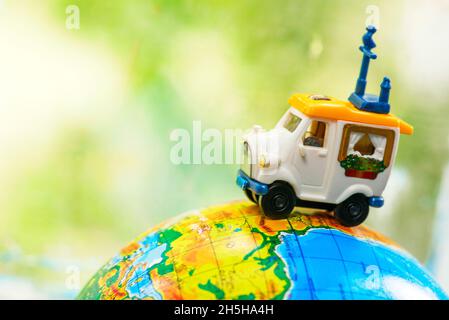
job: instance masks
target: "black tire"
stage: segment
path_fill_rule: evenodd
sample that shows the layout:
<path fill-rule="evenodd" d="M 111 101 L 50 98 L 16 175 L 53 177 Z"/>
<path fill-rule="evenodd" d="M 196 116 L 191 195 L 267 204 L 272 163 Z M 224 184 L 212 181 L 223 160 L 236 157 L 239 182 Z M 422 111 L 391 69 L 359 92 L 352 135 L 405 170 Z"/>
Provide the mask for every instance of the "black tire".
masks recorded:
<path fill-rule="evenodd" d="M 256 204 L 258 204 L 258 198 L 259 196 L 255 194 L 250 190 L 249 189 L 245 189 L 244 192 L 248 199 L 252 202 Z"/>
<path fill-rule="evenodd" d="M 349 227 L 353 227 L 359 225 L 364 222 L 367 217 L 369 213 L 369 207 L 368 198 L 362 194 L 355 194 L 336 206 L 335 211 L 335 215 L 338 221 L 343 225 Z"/>
<path fill-rule="evenodd" d="M 270 186 L 267 194 L 259 197 L 259 203 L 265 215 L 273 219 L 280 219 L 287 218 L 295 207 L 296 200 L 296 196 L 293 190 L 288 184 L 280 182 L 275 182 Z"/>

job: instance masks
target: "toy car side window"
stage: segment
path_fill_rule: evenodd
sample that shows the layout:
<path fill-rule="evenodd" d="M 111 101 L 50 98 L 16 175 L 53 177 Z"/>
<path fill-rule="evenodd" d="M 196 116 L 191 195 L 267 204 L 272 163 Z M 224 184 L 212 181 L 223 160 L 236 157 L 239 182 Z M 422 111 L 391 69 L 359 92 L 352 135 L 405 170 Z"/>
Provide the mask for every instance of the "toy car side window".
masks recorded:
<path fill-rule="evenodd" d="M 322 147 L 324 146 L 324 142 L 326 131 L 326 123 L 321 121 L 313 120 L 309 126 L 303 137 L 303 145 L 306 146 L 318 147 Z"/>
<path fill-rule="evenodd" d="M 391 159 L 395 133 L 391 130 L 353 125 L 345 125 L 339 155 L 339 161 L 348 160 L 363 162 L 363 166 L 361 165 L 358 167 L 370 167 L 377 165 L 383 167 L 388 167 Z"/>

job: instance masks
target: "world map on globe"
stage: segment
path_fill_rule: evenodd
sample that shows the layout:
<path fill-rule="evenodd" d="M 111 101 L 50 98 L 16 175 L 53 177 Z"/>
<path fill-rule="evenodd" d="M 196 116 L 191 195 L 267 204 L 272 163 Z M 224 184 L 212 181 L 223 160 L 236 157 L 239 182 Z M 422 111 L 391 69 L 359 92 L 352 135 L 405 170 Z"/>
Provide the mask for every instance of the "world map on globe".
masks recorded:
<path fill-rule="evenodd" d="M 417 260 L 389 239 L 363 225 L 353 228 L 347 228 L 340 225 L 328 214 L 306 215 L 297 210 L 288 219 L 272 220 L 264 217 L 257 206 L 247 202 L 234 202 L 184 214 L 165 222 L 142 234 L 108 262 L 90 279 L 79 295 L 78 299 L 447 299 L 447 295 Z"/>

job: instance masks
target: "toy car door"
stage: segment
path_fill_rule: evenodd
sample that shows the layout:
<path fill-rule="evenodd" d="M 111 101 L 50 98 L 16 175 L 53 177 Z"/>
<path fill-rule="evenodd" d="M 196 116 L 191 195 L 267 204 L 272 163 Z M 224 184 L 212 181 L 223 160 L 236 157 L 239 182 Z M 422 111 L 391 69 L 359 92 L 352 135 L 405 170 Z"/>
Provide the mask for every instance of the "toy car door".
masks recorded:
<path fill-rule="evenodd" d="M 301 185 L 310 186 L 322 186 L 323 184 L 327 169 L 328 155 L 328 144 L 327 142 L 329 134 L 329 123 L 324 121 L 315 120 L 311 119 L 308 127 L 304 133 L 299 138 L 298 144 L 299 150 L 297 158 L 297 168 L 300 173 Z"/>

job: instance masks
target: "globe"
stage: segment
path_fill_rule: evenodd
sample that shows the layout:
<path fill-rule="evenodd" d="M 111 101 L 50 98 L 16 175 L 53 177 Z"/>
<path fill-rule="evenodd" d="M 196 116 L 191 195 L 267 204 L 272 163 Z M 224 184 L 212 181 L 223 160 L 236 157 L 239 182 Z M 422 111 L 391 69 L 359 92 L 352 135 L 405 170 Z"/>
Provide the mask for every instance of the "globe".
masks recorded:
<path fill-rule="evenodd" d="M 448 299 L 446 294 L 417 260 L 389 239 L 363 225 L 352 228 L 343 227 L 328 213 L 305 214 L 297 210 L 287 219 L 273 220 L 264 217 L 257 206 L 247 202 L 234 202 L 184 214 L 159 225 L 144 233 L 124 248 L 94 275 L 79 294 L 79 299 L 393 299 Z"/>

